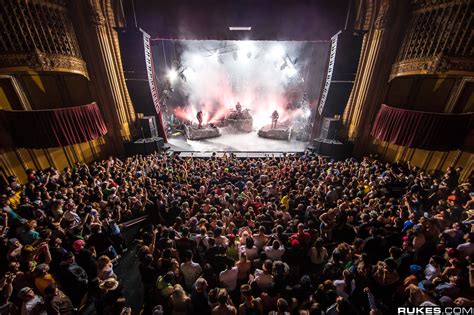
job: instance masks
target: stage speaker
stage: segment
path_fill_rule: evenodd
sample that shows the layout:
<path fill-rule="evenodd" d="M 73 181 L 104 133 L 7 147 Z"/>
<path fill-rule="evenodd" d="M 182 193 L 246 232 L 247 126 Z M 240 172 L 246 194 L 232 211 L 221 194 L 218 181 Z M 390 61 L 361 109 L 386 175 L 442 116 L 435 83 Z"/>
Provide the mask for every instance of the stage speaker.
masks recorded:
<path fill-rule="evenodd" d="M 126 28 L 117 28 L 119 42 L 125 79 L 131 100 L 134 105 L 135 111 L 147 115 L 156 115 L 159 110 L 159 101 L 154 80 L 154 69 L 152 59 L 150 43 L 148 34 L 139 28 L 128 27 Z"/>
<path fill-rule="evenodd" d="M 320 138 L 315 138 L 312 143 L 312 149 L 315 153 L 323 156 L 327 156 L 333 158 L 337 160 L 343 160 L 351 155 L 352 147 L 352 143 L 344 143 L 340 141 Z"/>
<path fill-rule="evenodd" d="M 340 126 L 340 120 L 335 118 L 324 117 L 322 123 L 321 133 L 320 134 L 320 138 L 333 140 L 336 139 L 337 133 L 339 132 Z"/>
<path fill-rule="evenodd" d="M 146 116 L 138 119 L 139 126 L 141 131 L 141 135 L 143 138 L 147 138 L 158 137 L 158 133 L 157 129 L 155 116 Z"/>
<path fill-rule="evenodd" d="M 331 38 L 331 43 L 329 59 L 325 82 L 321 95 L 320 102 L 318 108 L 320 115 L 325 117 L 337 115 L 342 115 L 352 90 L 359 62 L 363 36 L 348 30 L 344 30 L 339 32 Z"/>
<path fill-rule="evenodd" d="M 132 142 L 125 143 L 125 148 L 127 155 L 134 155 L 138 154 L 145 155 L 153 153 L 157 151 L 164 151 L 164 142 L 162 138 L 158 137 L 152 137 L 150 138 L 142 138 Z"/>

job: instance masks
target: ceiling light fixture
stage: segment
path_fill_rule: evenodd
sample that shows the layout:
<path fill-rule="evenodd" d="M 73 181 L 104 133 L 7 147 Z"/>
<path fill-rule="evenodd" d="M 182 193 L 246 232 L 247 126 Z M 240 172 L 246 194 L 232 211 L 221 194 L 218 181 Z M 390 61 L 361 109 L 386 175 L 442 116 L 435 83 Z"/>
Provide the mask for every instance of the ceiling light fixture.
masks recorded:
<path fill-rule="evenodd" d="M 231 31 L 251 31 L 252 29 L 252 27 L 246 27 L 234 26 L 230 26 L 229 29 Z"/>

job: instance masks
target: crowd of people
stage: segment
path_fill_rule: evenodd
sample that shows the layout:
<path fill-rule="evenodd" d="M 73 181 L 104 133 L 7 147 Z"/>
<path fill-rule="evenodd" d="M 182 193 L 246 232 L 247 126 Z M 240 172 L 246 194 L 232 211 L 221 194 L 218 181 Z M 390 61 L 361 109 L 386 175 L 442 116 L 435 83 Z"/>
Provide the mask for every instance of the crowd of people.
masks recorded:
<path fill-rule="evenodd" d="M 137 236 L 136 258 L 145 294 L 141 314 L 279 314 L 386 314 L 401 306 L 474 306 L 474 194 L 471 179 L 459 182 L 460 170 L 450 167 L 443 176 L 434 177 L 408 164 L 383 162 L 371 156 L 360 160 L 331 161 L 308 153 L 296 156 L 239 159 L 231 155 L 206 159 L 158 154 L 121 159 L 113 158 L 88 165 L 80 163 L 61 172 L 54 169 L 28 172 L 25 185 L 12 176 L 1 197 L 0 314 L 75 314 L 83 305 L 93 305 L 98 314 L 130 314 L 131 310 L 123 293 L 123 283 L 113 270 L 128 249 L 122 233 L 122 222 L 147 213 L 148 219 Z"/>

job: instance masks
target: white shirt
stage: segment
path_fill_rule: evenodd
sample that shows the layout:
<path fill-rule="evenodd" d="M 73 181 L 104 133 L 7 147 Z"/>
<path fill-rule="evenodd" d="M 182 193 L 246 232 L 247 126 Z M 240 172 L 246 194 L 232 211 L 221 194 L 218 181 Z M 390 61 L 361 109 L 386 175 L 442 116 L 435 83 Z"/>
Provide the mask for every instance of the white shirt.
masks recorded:
<path fill-rule="evenodd" d="M 223 283 L 224 287 L 230 292 L 234 291 L 236 288 L 237 284 L 238 268 L 233 266 L 231 270 L 227 269 L 221 272 L 219 276 L 219 280 Z"/>
<path fill-rule="evenodd" d="M 346 286 L 346 284 L 344 280 L 335 280 L 333 283 L 336 289 L 336 293 L 340 296 L 347 300 L 348 298 L 349 300 L 350 295 L 349 294 L 352 294 L 354 292 L 355 288 L 355 280 L 351 280 L 351 284 L 350 293 L 348 294 L 345 290 Z"/>
<path fill-rule="evenodd" d="M 202 272 L 202 270 L 201 266 L 197 263 L 191 261 L 189 262 L 185 262 L 180 265 L 181 272 L 182 272 L 186 289 L 191 289 L 194 283 L 198 278 Z"/>
<path fill-rule="evenodd" d="M 77 226 L 81 221 L 81 220 L 78 214 L 72 211 L 68 210 L 66 212 L 65 210 L 63 217 L 68 221 L 74 221 L 73 226 Z"/>
<path fill-rule="evenodd" d="M 32 312 L 37 306 L 38 308 L 38 304 L 44 304 L 43 298 L 37 295 L 34 295 L 36 296 L 32 299 L 26 302 L 23 302 L 21 310 L 21 315 L 25 315 L 32 314 Z M 45 311 L 41 311 L 37 314 L 41 315 L 45 315 L 48 313 Z"/>
<path fill-rule="evenodd" d="M 281 258 L 283 255 L 285 251 L 284 247 L 282 246 L 281 245 L 278 249 L 274 249 L 273 246 L 266 246 L 264 250 L 267 257 L 269 259 L 273 261 L 281 260 Z"/>
<path fill-rule="evenodd" d="M 252 248 L 248 249 L 244 244 L 240 249 L 240 253 L 245 253 L 247 258 L 247 259 L 252 260 L 256 259 L 258 256 L 258 251 L 257 247 L 253 246 Z"/>
<path fill-rule="evenodd" d="M 431 280 L 438 276 L 440 273 L 440 269 L 430 264 L 428 264 L 425 268 L 425 277 L 427 280 Z"/>

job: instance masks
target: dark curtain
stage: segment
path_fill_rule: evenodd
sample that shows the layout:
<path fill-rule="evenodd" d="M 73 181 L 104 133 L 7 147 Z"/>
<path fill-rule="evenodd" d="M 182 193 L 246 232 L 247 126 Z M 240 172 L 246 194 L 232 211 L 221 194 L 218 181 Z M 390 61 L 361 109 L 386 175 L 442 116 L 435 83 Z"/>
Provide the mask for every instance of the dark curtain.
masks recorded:
<path fill-rule="evenodd" d="M 103 136 L 107 133 L 107 128 L 97 104 L 93 103 L 81 106 L 47 110 L 17 111 L 12 111 L 0 110 L 0 122 L 3 124 L 11 139 L 13 146 L 23 148 L 47 148 L 65 146 L 92 140 L 96 139 Z"/>
<path fill-rule="evenodd" d="M 375 120 L 371 133 L 376 139 L 407 147 L 438 151 L 448 151 L 462 148 L 468 134 L 472 127 L 474 113 L 456 114 L 425 112 L 396 108 L 385 105 L 382 105 Z"/>

